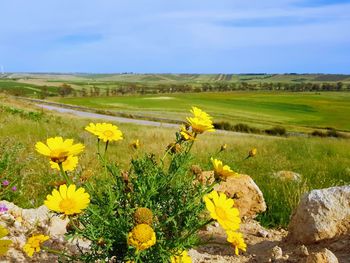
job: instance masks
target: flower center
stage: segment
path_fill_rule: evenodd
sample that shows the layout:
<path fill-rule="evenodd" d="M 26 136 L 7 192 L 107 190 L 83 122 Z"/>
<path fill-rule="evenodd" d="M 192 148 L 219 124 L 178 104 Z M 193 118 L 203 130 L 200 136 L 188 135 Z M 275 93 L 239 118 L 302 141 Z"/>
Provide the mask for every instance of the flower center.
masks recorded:
<path fill-rule="evenodd" d="M 225 210 L 220 207 L 216 207 L 215 210 L 216 213 L 220 219 L 226 220 L 227 218 L 227 216 Z"/>
<path fill-rule="evenodd" d="M 114 133 L 112 131 L 108 130 L 104 131 L 103 134 L 107 137 L 112 137 Z"/>
<path fill-rule="evenodd" d="M 147 225 L 146 226 L 148 227 L 138 227 L 134 233 L 135 235 L 135 239 L 139 241 L 141 243 L 145 243 L 151 240 L 152 238 L 152 232 L 151 228 Z M 140 225 L 138 226 L 142 226 L 144 225 Z"/>
<path fill-rule="evenodd" d="M 64 151 L 63 149 L 54 149 L 56 150 L 52 150 L 50 155 L 51 159 L 51 161 L 58 163 L 62 163 L 63 162 L 67 159 L 68 155 L 68 151 Z"/>
<path fill-rule="evenodd" d="M 72 214 L 76 211 L 75 210 L 76 205 L 74 200 L 69 198 L 65 199 L 64 199 L 60 202 L 59 206 L 62 211 L 66 214 Z"/>

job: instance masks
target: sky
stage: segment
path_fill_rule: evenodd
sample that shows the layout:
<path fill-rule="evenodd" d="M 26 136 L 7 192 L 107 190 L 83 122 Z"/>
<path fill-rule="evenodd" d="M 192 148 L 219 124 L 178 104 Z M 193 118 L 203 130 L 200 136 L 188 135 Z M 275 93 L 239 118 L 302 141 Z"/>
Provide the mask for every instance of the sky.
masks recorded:
<path fill-rule="evenodd" d="M 49 0 L 1 0 L 0 5 L 0 66 L 7 72 L 66 72 L 111 73 L 129 72 L 142 73 L 334 73 L 345 74 L 350 73 L 350 0 L 181 0 L 172 1 L 156 0 Z"/>

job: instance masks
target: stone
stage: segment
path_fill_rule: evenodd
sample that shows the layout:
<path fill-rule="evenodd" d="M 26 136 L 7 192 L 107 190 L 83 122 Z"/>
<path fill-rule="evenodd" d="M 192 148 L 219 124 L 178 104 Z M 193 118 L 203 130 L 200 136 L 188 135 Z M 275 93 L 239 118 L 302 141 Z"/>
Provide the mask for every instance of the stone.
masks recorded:
<path fill-rule="evenodd" d="M 325 189 L 314 190 L 304 195 L 301 200 L 299 205 L 296 209 L 293 214 L 288 228 L 289 232 L 287 239 L 291 242 L 305 244 L 311 244 L 322 240 L 331 239 L 341 235 L 345 235 L 350 233 L 350 186 L 342 186 L 340 187 L 333 187 Z"/>
<path fill-rule="evenodd" d="M 278 246 L 276 246 L 272 248 L 271 251 L 271 259 L 274 260 L 282 259 L 283 257 L 283 253 L 282 249 Z"/>
<path fill-rule="evenodd" d="M 261 237 L 266 238 L 270 236 L 269 232 L 263 229 L 259 229 L 257 233 L 259 237 Z"/>
<path fill-rule="evenodd" d="M 250 176 L 242 174 L 236 177 L 231 177 L 226 179 L 226 181 L 223 181 L 217 186 L 214 189 L 218 191 L 223 192 L 229 197 L 235 199 L 235 206 L 239 209 L 240 213 L 240 217 L 254 218 L 257 214 L 266 211 L 266 204 L 262 193 L 258 186 L 255 183 Z"/>
<path fill-rule="evenodd" d="M 283 181 L 288 181 L 301 182 L 302 176 L 299 174 L 292 171 L 279 171 L 275 173 L 274 172 L 273 177 L 279 179 Z"/>
<path fill-rule="evenodd" d="M 297 255 L 304 257 L 304 256 L 308 256 L 309 254 L 307 247 L 304 245 L 300 245 L 302 246 L 297 247 L 296 252 Z"/>
<path fill-rule="evenodd" d="M 8 239 L 13 241 L 13 244 L 5 255 L 1 258 L 1 262 L 58 262 L 56 255 L 47 253 L 43 251 L 34 254 L 33 258 L 29 258 L 22 249 L 28 238 L 33 234 L 42 234 L 50 236 L 50 240 L 46 241 L 48 247 L 61 251 L 66 250 L 70 254 L 74 254 L 78 252 L 78 247 L 84 251 L 89 250 L 90 242 L 80 239 L 76 239 L 73 241 L 67 241 L 64 236 L 66 228 L 69 219 L 63 219 L 48 210 L 46 206 L 41 206 L 35 209 L 23 209 L 10 202 L 4 201 L 0 201 L 0 205 L 4 205 L 8 208 L 7 212 L 0 214 L 0 224 L 9 230 L 9 234 L 1 239 L 5 240 Z"/>
<path fill-rule="evenodd" d="M 196 174 L 196 180 L 200 183 L 204 185 L 209 185 L 213 183 L 215 179 L 214 176 L 214 171 L 202 171 L 198 174 Z"/>
<path fill-rule="evenodd" d="M 327 249 L 324 249 L 319 252 L 316 252 L 309 255 L 306 260 L 306 263 L 339 263 L 338 259 L 337 258 L 331 251 Z"/>

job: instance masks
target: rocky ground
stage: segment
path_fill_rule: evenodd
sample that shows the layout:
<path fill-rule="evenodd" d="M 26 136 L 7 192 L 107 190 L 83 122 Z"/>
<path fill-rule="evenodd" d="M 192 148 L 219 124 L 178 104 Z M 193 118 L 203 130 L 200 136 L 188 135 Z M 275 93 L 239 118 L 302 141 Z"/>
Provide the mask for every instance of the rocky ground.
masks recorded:
<path fill-rule="evenodd" d="M 269 262 L 336 263 L 350 263 L 350 186 L 334 187 L 312 191 L 304 195 L 293 214 L 288 229 L 264 229 L 254 218 L 256 214 L 265 210 L 266 206 L 261 192 L 254 182 L 249 176 L 242 176 L 240 180 L 234 179 L 226 181 L 219 189 L 229 196 L 236 195 L 236 205 L 241 212 L 242 220 L 241 230 L 247 244 L 247 251 L 238 256 L 234 255 L 234 249 L 226 240 L 226 234 L 218 224 L 209 225 L 200 232 L 203 242 L 207 240 L 207 244 L 188 251 L 194 263 L 207 262 L 233 263 L 254 262 L 260 263 Z M 9 230 L 9 234 L 2 239 L 10 239 L 14 242 L 6 256 L 0 257 L 0 262 L 58 262 L 58 257 L 44 253 L 36 253 L 33 258 L 28 258 L 22 250 L 28 236 L 34 233 L 50 234 L 50 242 L 49 246 L 61 251 L 67 250 L 71 253 L 77 252 L 77 242 L 82 249 L 88 249 L 88 243 L 82 240 L 71 242 L 66 242 L 64 236 L 67 222 L 49 212 L 45 205 L 35 209 L 22 209 L 11 203 L 4 201 L 0 201 L 1 210 L 0 215 L 0 224 L 4 226 Z"/>

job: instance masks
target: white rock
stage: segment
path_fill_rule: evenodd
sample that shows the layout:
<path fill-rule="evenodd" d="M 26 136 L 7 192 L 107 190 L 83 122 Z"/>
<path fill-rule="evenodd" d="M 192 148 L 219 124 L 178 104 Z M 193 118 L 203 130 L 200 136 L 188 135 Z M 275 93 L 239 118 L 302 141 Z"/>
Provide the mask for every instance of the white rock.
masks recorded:
<path fill-rule="evenodd" d="M 279 179 L 283 181 L 289 181 L 300 182 L 302 178 L 303 177 L 299 174 L 292 171 L 279 171 L 275 173 L 274 172 L 273 177 Z"/>
<path fill-rule="evenodd" d="M 282 249 L 278 246 L 276 246 L 272 248 L 271 252 L 271 256 L 272 260 L 276 260 L 284 258 L 283 257 L 283 253 Z"/>
<path fill-rule="evenodd" d="M 289 227 L 289 233 L 288 238 L 290 241 L 304 244 L 310 244 L 322 240 L 333 238 L 342 234 L 350 233 L 350 186 L 343 186 L 341 187 L 334 187 L 318 190 L 314 190 L 304 195 L 292 217 Z"/>

